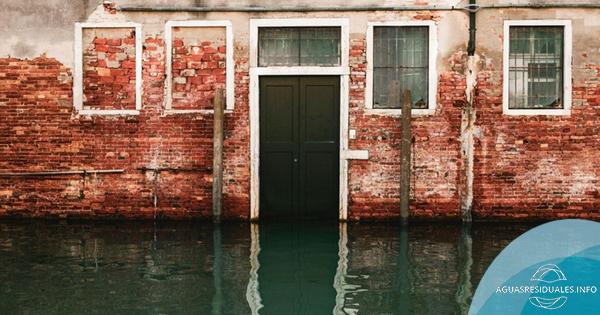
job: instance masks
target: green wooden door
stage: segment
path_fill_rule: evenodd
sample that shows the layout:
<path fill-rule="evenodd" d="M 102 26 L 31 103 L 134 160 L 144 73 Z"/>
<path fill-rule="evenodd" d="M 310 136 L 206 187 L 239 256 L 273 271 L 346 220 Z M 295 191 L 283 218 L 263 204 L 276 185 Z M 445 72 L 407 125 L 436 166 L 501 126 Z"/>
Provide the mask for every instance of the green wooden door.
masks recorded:
<path fill-rule="evenodd" d="M 260 213 L 261 217 L 329 217 L 334 218 L 338 216 L 339 179 L 339 77 L 315 76 L 283 76 L 281 77 L 261 77 L 260 82 Z"/>

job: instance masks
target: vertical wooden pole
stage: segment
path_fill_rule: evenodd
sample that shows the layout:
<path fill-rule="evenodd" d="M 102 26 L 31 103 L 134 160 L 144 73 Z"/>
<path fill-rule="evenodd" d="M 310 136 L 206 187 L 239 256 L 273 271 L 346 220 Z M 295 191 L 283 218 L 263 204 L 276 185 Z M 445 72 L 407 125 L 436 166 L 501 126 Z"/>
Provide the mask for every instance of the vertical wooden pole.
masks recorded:
<path fill-rule="evenodd" d="M 402 224 L 407 224 L 409 215 L 410 182 L 411 168 L 410 164 L 411 162 L 411 115 L 412 99 L 410 90 L 405 90 L 403 94 L 402 109 L 402 115 L 401 122 L 402 126 L 401 131 L 401 162 L 400 169 L 401 167 L 400 188 L 400 213 Z"/>
<path fill-rule="evenodd" d="M 224 93 L 223 89 L 218 89 L 215 91 L 214 104 L 214 121 L 213 144 L 213 189 L 212 193 L 213 207 L 213 218 L 216 223 L 220 222 L 222 211 L 222 201 L 223 179 L 223 151 L 224 131 L 223 133 L 224 125 Z"/>

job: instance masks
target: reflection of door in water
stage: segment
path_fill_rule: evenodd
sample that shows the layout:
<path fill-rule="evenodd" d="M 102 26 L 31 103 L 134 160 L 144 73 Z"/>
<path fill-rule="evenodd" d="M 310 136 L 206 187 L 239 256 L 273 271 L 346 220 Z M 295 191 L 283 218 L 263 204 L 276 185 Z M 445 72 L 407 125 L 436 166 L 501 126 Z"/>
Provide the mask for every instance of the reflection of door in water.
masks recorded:
<path fill-rule="evenodd" d="M 337 224 L 319 224 L 315 222 L 288 224 L 277 224 L 268 222 L 260 225 L 260 246 L 258 278 L 260 294 L 264 308 L 260 309 L 260 314 L 331 314 L 335 306 L 336 292 L 333 285 L 338 261 L 338 250 L 339 230 Z"/>
<path fill-rule="evenodd" d="M 334 218 L 338 216 L 339 184 L 339 77 L 313 76 L 285 76 L 283 77 L 261 77 L 260 82 L 260 201 L 261 217 L 301 216 L 306 217 L 327 217 Z"/>

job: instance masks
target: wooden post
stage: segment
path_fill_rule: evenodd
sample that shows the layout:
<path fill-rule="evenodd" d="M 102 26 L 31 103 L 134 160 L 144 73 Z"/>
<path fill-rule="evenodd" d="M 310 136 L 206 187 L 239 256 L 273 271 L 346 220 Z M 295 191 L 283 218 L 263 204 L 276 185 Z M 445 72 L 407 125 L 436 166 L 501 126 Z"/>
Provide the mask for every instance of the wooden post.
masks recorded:
<path fill-rule="evenodd" d="M 402 115 L 401 122 L 402 126 L 401 131 L 401 162 L 400 169 L 401 167 L 400 188 L 400 213 L 402 224 L 407 224 L 409 215 L 410 182 L 411 168 L 411 124 L 411 109 L 412 105 L 411 90 L 405 90 L 403 94 L 402 109 Z"/>
<path fill-rule="evenodd" d="M 225 98 L 223 89 L 218 89 L 215 91 L 214 104 L 214 121 L 213 144 L 213 188 L 212 192 L 213 208 L 213 219 L 216 223 L 220 222 L 222 211 L 222 201 L 223 179 L 223 151 L 224 131 L 223 133 L 224 125 L 224 103 Z"/>

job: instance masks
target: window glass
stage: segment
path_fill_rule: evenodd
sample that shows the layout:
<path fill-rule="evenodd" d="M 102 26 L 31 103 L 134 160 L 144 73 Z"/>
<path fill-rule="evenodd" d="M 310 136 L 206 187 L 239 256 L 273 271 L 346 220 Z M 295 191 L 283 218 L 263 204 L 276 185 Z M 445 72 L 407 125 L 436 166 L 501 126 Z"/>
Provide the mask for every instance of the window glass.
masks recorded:
<path fill-rule="evenodd" d="M 401 103 L 391 104 L 387 101 L 390 94 L 402 95 L 404 90 L 407 89 L 411 90 L 413 109 L 428 109 L 428 100 L 429 44 L 429 31 L 427 26 L 382 26 L 373 28 L 373 75 L 374 79 L 373 86 L 373 108 L 401 108 Z M 392 91 L 393 87 L 397 90 L 399 86 L 400 91 Z"/>
<path fill-rule="evenodd" d="M 563 94 L 563 27 L 535 26 L 510 26 L 509 74 L 509 109 L 544 109 L 563 108 L 562 98 Z"/>
<path fill-rule="evenodd" d="M 259 38 L 258 59 L 259 66 L 339 66 L 341 63 L 340 45 L 341 31 L 340 27 L 260 27 L 258 34 Z"/>

